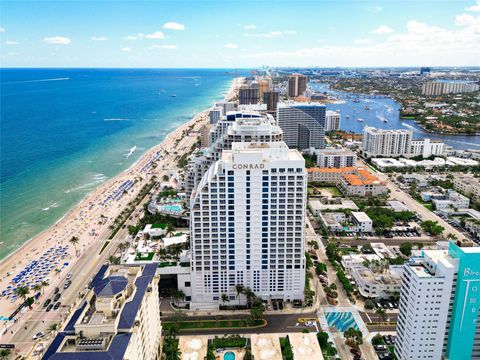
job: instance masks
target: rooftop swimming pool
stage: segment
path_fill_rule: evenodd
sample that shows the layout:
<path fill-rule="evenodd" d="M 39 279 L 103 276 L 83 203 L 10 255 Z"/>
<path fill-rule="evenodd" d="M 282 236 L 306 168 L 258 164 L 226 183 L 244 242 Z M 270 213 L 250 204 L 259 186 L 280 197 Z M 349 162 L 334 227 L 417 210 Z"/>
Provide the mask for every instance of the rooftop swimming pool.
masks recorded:
<path fill-rule="evenodd" d="M 329 326 L 336 329 L 341 332 L 345 332 L 347 330 L 352 327 L 357 330 L 359 330 L 359 328 L 353 317 L 352 312 L 327 312 L 325 315 Z"/>
<path fill-rule="evenodd" d="M 181 205 L 174 204 L 170 204 L 168 205 L 161 205 L 159 210 L 172 213 L 180 213 L 184 210 L 183 209 Z"/>

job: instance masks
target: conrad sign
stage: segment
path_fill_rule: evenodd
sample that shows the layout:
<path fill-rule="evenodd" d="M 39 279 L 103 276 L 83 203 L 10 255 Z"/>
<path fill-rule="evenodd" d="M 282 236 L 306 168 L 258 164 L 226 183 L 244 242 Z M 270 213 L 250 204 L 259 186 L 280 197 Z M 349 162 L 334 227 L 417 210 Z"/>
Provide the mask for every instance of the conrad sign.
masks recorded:
<path fill-rule="evenodd" d="M 249 170 L 260 169 L 264 169 L 266 165 L 262 164 L 233 164 L 233 166 L 232 166 L 234 170 Z"/>

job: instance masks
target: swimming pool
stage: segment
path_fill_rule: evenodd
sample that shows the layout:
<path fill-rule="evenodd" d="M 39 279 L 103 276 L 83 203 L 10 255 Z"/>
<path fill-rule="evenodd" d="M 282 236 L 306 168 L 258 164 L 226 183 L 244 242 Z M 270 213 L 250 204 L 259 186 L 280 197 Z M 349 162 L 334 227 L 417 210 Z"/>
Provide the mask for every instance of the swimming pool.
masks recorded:
<path fill-rule="evenodd" d="M 173 213 L 181 213 L 183 210 L 182 206 L 173 204 L 169 205 L 162 205 L 160 210 Z"/>
<path fill-rule="evenodd" d="M 224 354 L 224 360 L 235 360 L 235 354 L 232 352 L 230 351 Z"/>
<path fill-rule="evenodd" d="M 352 312 L 327 312 L 325 315 L 329 326 L 336 328 L 339 332 L 344 332 L 352 327 L 357 330 L 359 330 L 359 328 L 353 317 Z"/>

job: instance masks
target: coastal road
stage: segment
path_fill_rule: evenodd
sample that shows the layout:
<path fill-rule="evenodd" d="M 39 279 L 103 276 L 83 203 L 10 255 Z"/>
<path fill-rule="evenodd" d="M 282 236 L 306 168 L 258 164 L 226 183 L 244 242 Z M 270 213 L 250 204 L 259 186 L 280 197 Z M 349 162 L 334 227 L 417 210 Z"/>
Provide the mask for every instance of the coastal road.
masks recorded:
<path fill-rule="evenodd" d="M 309 329 L 312 333 L 317 331 L 315 327 L 301 325 L 296 326 L 300 318 L 317 318 L 316 312 L 310 312 L 312 313 L 294 314 L 285 314 L 265 315 L 264 317 L 268 324 L 264 327 L 251 329 L 231 330 L 216 330 L 206 329 L 187 331 L 183 331 L 179 334 L 180 336 L 195 335 L 222 335 L 226 333 L 231 334 L 245 334 L 268 333 L 278 333 L 301 332 L 305 329 Z M 198 319 L 207 320 L 213 320 L 217 317 L 213 316 L 192 317 L 182 317 L 182 320 L 194 320 Z M 240 314 L 237 316 L 234 315 L 230 316 L 224 316 L 223 319 L 232 318 L 240 318 L 245 316 L 244 314 Z M 164 321 L 168 321 L 168 317 L 161 320 Z M 178 318 L 170 318 L 170 320 L 178 320 Z"/>

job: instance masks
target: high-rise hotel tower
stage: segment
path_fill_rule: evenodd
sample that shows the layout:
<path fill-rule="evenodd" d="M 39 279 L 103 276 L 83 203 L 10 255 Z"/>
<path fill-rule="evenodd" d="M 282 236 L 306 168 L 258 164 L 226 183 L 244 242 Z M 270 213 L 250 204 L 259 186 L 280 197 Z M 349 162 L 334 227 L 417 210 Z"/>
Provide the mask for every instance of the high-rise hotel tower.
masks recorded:
<path fill-rule="evenodd" d="M 396 355 L 399 360 L 416 360 L 420 359 L 439 360 L 465 360 L 480 359 L 480 325 L 478 321 L 480 301 L 480 247 L 458 247 L 451 241 L 448 250 L 424 250 L 421 256 L 412 258 L 405 264 L 402 276 L 402 283 L 397 330 L 397 340 L 395 348 Z"/>
<path fill-rule="evenodd" d="M 212 164 L 192 194 L 190 207 L 192 291 L 191 309 L 214 308 L 221 304 L 222 294 L 227 294 L 231 304 L 247 302 L 243 296 L 237 296 L 236 285 L 248 287 L 258 296 L 264 299 L 303 300 L 305 273 L 304 245 L 306 189 L 307 179 L 304 159 L 297 150 L 291 150 L 282 141 L 265 143 L 232 142 L 232 150 L 224 150 L 221 159 Z"/>

